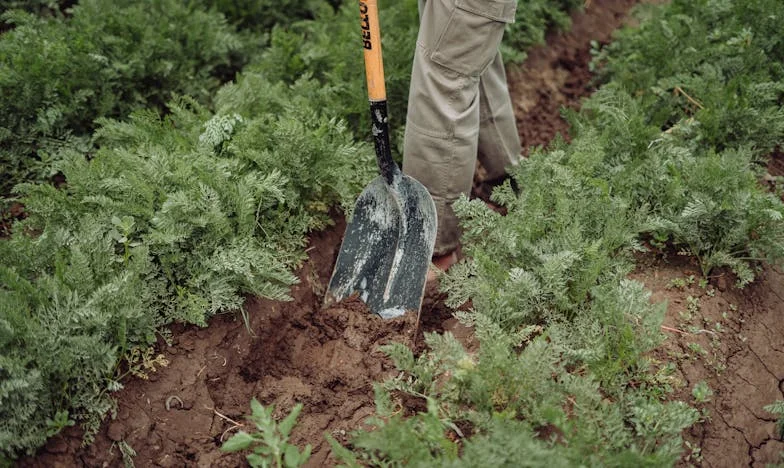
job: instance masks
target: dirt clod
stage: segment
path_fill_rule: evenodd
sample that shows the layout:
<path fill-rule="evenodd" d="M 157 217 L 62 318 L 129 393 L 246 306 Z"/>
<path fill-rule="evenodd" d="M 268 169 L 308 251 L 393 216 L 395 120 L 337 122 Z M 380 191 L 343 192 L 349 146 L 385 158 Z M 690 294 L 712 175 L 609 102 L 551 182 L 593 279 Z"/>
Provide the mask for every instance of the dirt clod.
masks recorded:
<path fill-rule="evenodd" d="M 115 421 L 110 424 L 106 432 L 108 438 L 114 442 L 118 442 L 122 440 L 125 436 L 125 428 L 123 424 L 119 421 Z"/>
<path fill-rule="evenodd" d="M 45 448 L 46 451 L 53 454 L 62 454 L 67 452 L 69 448 L 67 443 L 64 439 L 58 438 L 52 438 L 47 444 Z"/>

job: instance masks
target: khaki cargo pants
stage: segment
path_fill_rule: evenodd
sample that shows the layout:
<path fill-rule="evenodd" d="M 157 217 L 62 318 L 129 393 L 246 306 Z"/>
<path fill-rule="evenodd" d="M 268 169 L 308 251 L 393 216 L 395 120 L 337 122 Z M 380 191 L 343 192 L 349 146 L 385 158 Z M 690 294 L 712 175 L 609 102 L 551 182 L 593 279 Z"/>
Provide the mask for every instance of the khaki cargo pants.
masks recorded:
<path fill-rule="evenodd" d="M 435 255 L 444 255 L 458 246 L 461 230 L 450 205 L 463 194 L 470 195 L 477 157 L 487 172 L 487 181 L 503 177 L 506 168 L 517 163 L 522 152 L 499 48 L 506 24 L 514 22 L 517 0 L 419 0 L 420 26 L 412 73 L 405 136 L 403 171 L 423 183 L 434 198 L 439 219 Z"/>

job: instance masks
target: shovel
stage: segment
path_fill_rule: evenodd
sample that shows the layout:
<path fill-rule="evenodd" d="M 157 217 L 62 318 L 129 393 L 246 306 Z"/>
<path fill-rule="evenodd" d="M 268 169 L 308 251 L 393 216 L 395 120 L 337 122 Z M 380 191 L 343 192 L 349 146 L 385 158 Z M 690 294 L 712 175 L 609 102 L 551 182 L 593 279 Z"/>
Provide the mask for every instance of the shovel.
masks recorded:
<path fill-rule="evenodd" d="M 431 196 L 421 183 L 403 173 L 391 157 L 389 130 L 377 0 L 360 0 L 359 5 L 366 74 L 377 163 L 381 174 L 367 186 L 357 200 L 352 218 L 347 227 L 325 300 L 326 306 L 356 294 L 368 305 L 370 310 L 384 318 L 396 318 L 408 312 L 419 312 L 423 297 L 427 272 L 434 248 L 437 226 L 436 209 Z"/>

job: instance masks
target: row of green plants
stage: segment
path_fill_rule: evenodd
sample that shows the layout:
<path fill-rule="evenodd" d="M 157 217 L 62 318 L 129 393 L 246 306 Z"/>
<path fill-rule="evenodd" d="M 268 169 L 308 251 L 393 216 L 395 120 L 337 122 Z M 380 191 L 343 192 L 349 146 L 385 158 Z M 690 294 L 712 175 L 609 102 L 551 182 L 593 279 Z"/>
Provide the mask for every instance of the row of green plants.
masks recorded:
<path fill-rule="evenodd" d="M 294 80 L 303 73 L 333 73 L 323 82 L 349 88 L 339 102 L 357 102 L 362 93 L 355 71 L 356 58 L 354 25 L 346 21 L 352 8 L 342 8 L 337 24 L 312 19 L 328 17 L 342 6 L 339 0 L 280 1 L 222 0 L 167 1 L 135 0 L 118 5 L 107 0 L 17 2 L 8 0 L 0 2 L 0 22 L 7 31 L 0 36 L 0 162 L 0 195 L 7 197 L 19 182 L 52 178 L 53 162 L 65 148 L 87 153 L 95 149 L 91 136 L 98 118 L 125 118 L 136 109 L 152 108 L 165 115 L 167 102 L 176 95 L 187 95 L 208 106 L 216 89 L 273 42 L 273 54 L 255 66 L 269 72 L 271 80 Z M 511 46 L 506 49 L 510 58 L 523 59 L 522 50 L 541 40 L 547 27 L 569 25 L 567 11 L 581 3 L 576 0 L 529 0 L 517 23 L 510 25 Z M 383 20 L 393 26 L 386 41 L 391 50 L 407 52 L 392 54 L 393 101 L 404 117 L 408 77 L 416 30 L 416 8 L 410 6 Z M 351 115 L 359 115 L 361 109 L 352 109 Z"/>
<path fill-rule="evenodd" d="M 355 3 L 305 2 L 307 9 L 295 8 L 306 19 L 277 23 L 264 39 L 264 20 L 243 17 L 258 13 L 256 2 L 156 2 L 140 0 L 117 5 L 101 0 L 83 0 L 68 9 L 53 1 L 35 11 L 12 10 L 2 17 L 11 28 L 0 35 L 2 134 L 4 189 L 12 182 L 28 217 L 14 224 L 12 237 L 0 241 L 0 457 L 12 458 L 31 452 L 65 427 L 79 423 L 85 428 L 88 442 L 105 416 L 116 408 L 111 393 L 121 388 L 123 378 L 157 362 L 151 346 L 170 337 L 165 327 L 175 321 L 203 325 L 217 312 L 240 310 L 247 294 L 284 300 L 296 278 L 292 272 L 304 258 L 305 234 L 329 225 L 334 207 L 349 211 L 357 194 L 375 173 L 373 151 L 367 142 L 366 103 Z M 382 11 L 389 87 L 400 136 L 417 25 L 416 0 L 384 3 Z M 225 68 L 233 63 L 235 53 L 250 61 L 232 82 L 217 89 Z M 65 182 L 59 189 L 46 181 L 47 175 L 61 173 Z M 547 21 L 530 23 L 528 28 L 545 28 Z M 263 10 L 273 16 L 282 9 Z"/>
<path fill-rule="evenodd" d="M 3 169 L 0 181 L 0 194 L 8 196 L 16 184 L 30 180 L 46 180 L 52 176 L 53 162 L 64 150 L 93 151 L 95 142 L 91 137 L 98 118 L 126 118 L 133 110 L 149 108 L 165 115 L 167 101 L 178 95 L 186 95 L 208 106 L 216 90 L 269 44 L 269 31 L 335 8 L 335 2 L 316 0 L 308 2 L 267 2 L 204 0 L 186 2 L 135 0 L 118 5 L 106 0 L 61 1 L 42 0 L 35 2 L 4 1 L 0 3 L 0 20 L 8 31 L 0 36 L 0 91 L 4 97 L 0 111 L 0 165 Z"/>
<path fill-rule="evenodd" d="M 733 271 L 741 288 L 753 280 L 761 265 L 784 259 L 784 203 L 760 183 L 766 167 L 766 156 L 784 141 L 784 38 L 778 25 L 784 16 L 784 4 L 774 0 L 675 0 L 667 5 L 640 9 L 641 26 L 620 32 L 611 46 L 596 51 L 595 65 L 602 88 L 585 102 L 580 113 L 569 113 L 573 141 L 538 150 L 511 172 L 520 194 L 507 182 L 493 192 L 493 200 L 509 212 L 503 217 L 479 201 L 461 200 L 456 207 L 464 228 L 463 244 L 467 258 L 441 280 L 453 308 L 471 302 L 470 310 L 456 313 L 462 323 L 473 326 L 481 347 L 470 351 L 448 333 L 427 335 L 428 351 L 417 356 L 402 344 L 385 347 L 401 375 L 376 386 L 376 416 L 368 422 L 375 430 L 356 433 L 347 448 L 331 441 L 335 455 L 348 466 L 673 466 L 683 454 L 682 431 L 705 415 L 670 395 L 677 384 L 674 366 L 658 361 L 651 352 L 664 339 L 661 328 L 666 306 L 650 304 L 650 293 L 626 276 L 634 267 L 634 253 L 654 248 L 696 258 L 707 276 L 718 267 Z M 285 448 L 296 462 L 303 456 L 287 446 L 287 441 L 242 435 L 226 448 L 256 447 L 256 455 L 268 453 L 271 442 Z M 426 410 L 410 415 L 400 405 L 418 398 Z M 780 415 L 779 404 L 766 409 Z"/>
<path fill-rule="evenodd" d="M 242 36 L 218 12 L 210 11 L 197 2 L 134 0 L 120 4 L 106 0 L 83 0 L 68 10 L 69 14 L 40 15 L 19 9 L 8 9 L 0 18 L 11 29 L 0 36 L 0 165 L 3 169 L 0 181 L 0 193 L 6 197 L 16 184 L 29 180 L 45 180 L 51 176 L 51 164 L 63 148 L 86 152 L 92 149 L 91 133 L 96 119 L 104 117 L 127 117 L 134 109 L 162 107 L 176 94 L 190 95 L 204 104 L 236 63 L 245 61 L 253 49 L 261 46 Z M 56 2 L 43 2 L 53 4 L 51 11 L 59 12 Z"/>

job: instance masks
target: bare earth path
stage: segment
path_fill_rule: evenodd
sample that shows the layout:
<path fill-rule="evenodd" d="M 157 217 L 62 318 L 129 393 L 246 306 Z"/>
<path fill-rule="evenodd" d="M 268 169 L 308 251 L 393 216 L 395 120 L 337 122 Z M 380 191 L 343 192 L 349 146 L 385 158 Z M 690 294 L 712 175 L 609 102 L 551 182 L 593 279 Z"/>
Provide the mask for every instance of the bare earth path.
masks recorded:
<path fill-rule="evenodd" d="M 697 424 L 688 431 L 685 438 L 701 452 L 687 453 L 681 465 L 688 466 L 687 462 L 706 467 L 761 467 L 780 461 L 779 454 L 784 452 L 784 445 L 776 431 L 774 418 L 762 408 L 784 397 L 784 275 L 779 268 L 768 268 L 755 283 L 742 290 L 735 289 L 730 275 L 719 273 L 707 283 L 700 284 L 699 269 L 677 257 L 649 256 L 641 261 L 632 277 L 642 282 L 655 293 L 651 300 L 668 304 L 665 332 L 667 339 L 656 357 L 677 364 L 673 373 L 661 373 L 674 387 L 674 397 L 705 411 L 704 421 Z M 714 394 L 701 404 L 692 394 L 694 387 L 704 381 Z"/>

